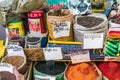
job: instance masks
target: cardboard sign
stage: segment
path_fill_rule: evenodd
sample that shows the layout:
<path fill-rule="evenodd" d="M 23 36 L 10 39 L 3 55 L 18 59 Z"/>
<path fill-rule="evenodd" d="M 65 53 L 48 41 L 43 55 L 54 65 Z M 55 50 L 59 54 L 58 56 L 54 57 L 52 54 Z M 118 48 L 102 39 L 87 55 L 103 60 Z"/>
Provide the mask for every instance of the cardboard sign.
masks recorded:
<path fill-rule="evenodd" d="M 57 22 L 53 24 L 53 34 L 54 38 L 65 37 L 70 35 L 70 22 L 66 22 L 68 21 L 64 22 Z"/>
<path fill-rule="evenodd" d="M 5 63 L 0 63 L 0 72 L 3 71 L 8 71 L 12 73 L 13 73 L 13 69 L 14 69 L 12 65 Z"/>
<path fill-rule="evenodd" d="M 83 49 L 96 49 L 103 48 L 103 33 L 95 33 L 93 34 L 84 34 L 83 45 Z"/>
<path fill-rule="evenodd" d="M 52 47 L 54 48 L 50 47 L 52 48 L 43 48 L 45 59 L 46 60 L 56 60 L 63 59 L 62 52 L 61 48 L 59 47 Z"/>
<path fill-rule="evenodd" d="M 90 61 L 90 57 L 89 50 L 84 50 L 82 51 L 76 52 L 71 54 L 71 60 L 73 64 L 78 63 L 85 62 L 89 62 Z"/>

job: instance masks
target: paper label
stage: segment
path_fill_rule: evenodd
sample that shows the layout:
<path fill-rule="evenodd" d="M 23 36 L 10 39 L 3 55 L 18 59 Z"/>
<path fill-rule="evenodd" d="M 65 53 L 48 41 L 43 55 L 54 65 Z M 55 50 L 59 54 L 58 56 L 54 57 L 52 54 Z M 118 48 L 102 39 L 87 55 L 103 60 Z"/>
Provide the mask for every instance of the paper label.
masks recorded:
<path fill-rule="evenodd" d="M 24 55 L 24 52 L 22 47 L 20 46 L 14 45 L 10 45 L 8 46 L 7 47 L 8 55 L 21 55 L 19 56 Z"/>
<path fill-rule="evenodd" d="M 59 47 L 52 47 L 50 48 L 43 48 L 45 59 L 46 60 L 56 60 L 63 59 L 62 52 L 61 48 Z"/>
<path fill-rule="evenodd" d="M 81 51 L 73 53 L 72 53 L 70 57 L 71 57 L 71 60 L 73 64 L 78 63 L 85 62 L 89 62 L 90 61 L 90 57 L 89 50 L 83 50 L 85 51 Z"/>
<path fill-rule="evenodd" d="M 103 48 L 103 33 L 95 33 L 93 34 L 84 34 L 83 45 L 83 49 L 96 49 Z"/>
<path fill-rule="evenodd" d="M 0 72 L 3 71 L 8 71 L 12 73 L 13 73 L 13 69 L 14 69 L 12 65 L 5 63 L 0 63 Z"/>
<path fill-rule="evenodd" d="M 105 61 L 120 61 L 120 57 L 115 57 L 107 56 L 109 57 L 105 57 Z"/>
<path fill-rule="evenodd" d="M 19 47 L 19 42 L 10 42 L 9 46 L 10 45 L 18 45 Z"/>
<path fill-rule="evenodd" d="M 56 80 L 55 77 L 45 76 L 46 77 L 42 76 L 39 76 L 35 75 L 35 80 Z"/>
<path fill-rule="evenodd" d="M 72 23 L 65 21 L 67 22 L 57 22 L 53 24 L 53 34 L 54 38 L 65 37 L 69 36 L 70 34 L 70 24 Z"/>

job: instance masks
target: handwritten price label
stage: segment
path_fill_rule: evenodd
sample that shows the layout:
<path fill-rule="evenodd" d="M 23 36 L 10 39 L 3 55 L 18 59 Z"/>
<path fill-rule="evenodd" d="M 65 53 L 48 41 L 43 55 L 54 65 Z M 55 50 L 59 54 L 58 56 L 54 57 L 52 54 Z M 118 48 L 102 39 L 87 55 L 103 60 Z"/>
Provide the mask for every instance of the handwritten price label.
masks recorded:
<path fill-rule="evenodd" d="M 67 22 L 57 22 L 53 24 L 53 34 L 54 38 L 65 37 L 70 35 L 70 24 L 72 23 L 65 21 Z"/>
<path fill-rule="evenodd" d="M 8 55 L 24 55 L 24 52 L 22 47 L 20 46 L 14 45 L 11 45 L 7 46 Z"/>
<path fill-rule="evenodd" d="M 94 49 L 103 48 L 103 33 L 96 33 L 92 34 L 84 34 L 83 44 L 84 42 L 83 46 L 83 49 Z"/>
<path fill-rule="evenodd" d="M 8 71 L 12 73 L 13 73 L 13 66 L 9 64 L 5 63 L 0 63 L 0 71 Z"/>
<path fill-rule="evenodd" d="M 63 59 L 62 52 L 61 48 L 59 47 L 55 47 L 53 48 L 43 48 L 45 59 L 46 60 L 56 60 Z"/>
<path fill-rule="evenodd" d="M 89 50 L 83 50 L 85 51 L 81 51 L 73 53 L 72 53 L 70 57 L 71 57 L 71 60 L 73 64 L 78 63 L 85 62 L 89 62 L 90 60 Z"/>

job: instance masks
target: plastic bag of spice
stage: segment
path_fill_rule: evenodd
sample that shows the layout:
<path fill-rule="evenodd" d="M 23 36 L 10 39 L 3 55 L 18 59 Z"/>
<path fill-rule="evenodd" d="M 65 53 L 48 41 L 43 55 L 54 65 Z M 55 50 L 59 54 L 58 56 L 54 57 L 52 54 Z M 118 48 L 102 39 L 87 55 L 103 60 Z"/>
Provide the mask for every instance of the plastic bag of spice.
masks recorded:
<path fill-rule="evenodd" d="M 92 13 L 92 9 L 91 5 L 90 0 L 68 0 L 68 8 L 74 15 L 81 14 L 87 14 Z"/>
<path fill-rule="evenodd" d="M 13 10 L 14 8 L 14 12 L 19 13 L 26 12 L 34 10 L 43 9 L 47 7 L 47 0 L 18 0 L 18 5 L 16 5 L 18 6 L 14 5 Z M 15 6 L 18 8 L 15 9 Z M 17 0 L 16 3 L 15 4 L 17 3 Z"/>

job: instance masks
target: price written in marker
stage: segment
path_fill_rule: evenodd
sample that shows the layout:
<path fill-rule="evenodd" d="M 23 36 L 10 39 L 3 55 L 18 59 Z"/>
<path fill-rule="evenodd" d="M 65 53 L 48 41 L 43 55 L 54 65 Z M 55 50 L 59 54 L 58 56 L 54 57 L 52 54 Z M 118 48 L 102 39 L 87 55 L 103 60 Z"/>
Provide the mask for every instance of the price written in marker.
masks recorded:
<path fill-rule="evenodd" d="M 12 73 L 13 73 L 13 69 L 14 69 L 12 65 L 5 63 L 0 63 L 0 71 L 8 71 Z"/>
<path fill-rule="evenodd" d="M 90 61 L 90 57 L 89 50 L 82 50 L 84 51 L 80 51 L 73 53 L 72 53 L 70 57 L 71 57 L 71 60 L 73 64 L 78 63 L 85 62 L 89 62 Z"/>
<path fill-rule="evenodd" d="M 59 47 L 55 47 L 53 48 L 43 48 L 45 59 L 46 60 L 56 60 L 63 59 L 62 52 L 61 48 Z"/>
<path fill-rule="evenodd" d="M 17 45 L 11 45 L 7 46 L 8 55 L 21 55 L 19 56 L 24 55 L 24 52 L 22 47 Z"/>
<path fill-rule="evenodd" d="M 57 22 L 53 24 L 53 34 L 54 38 L 65 37 L 70 35 L 70 24 L 72 23 L 65 21 L 67 22 Z"/>
<path fill-rule="evenodd" d="M 98 49 L 103 48 L 103 33 L 95 33 L 93 34 L 84 34 L 83 45 L 83 49 Z"/>

